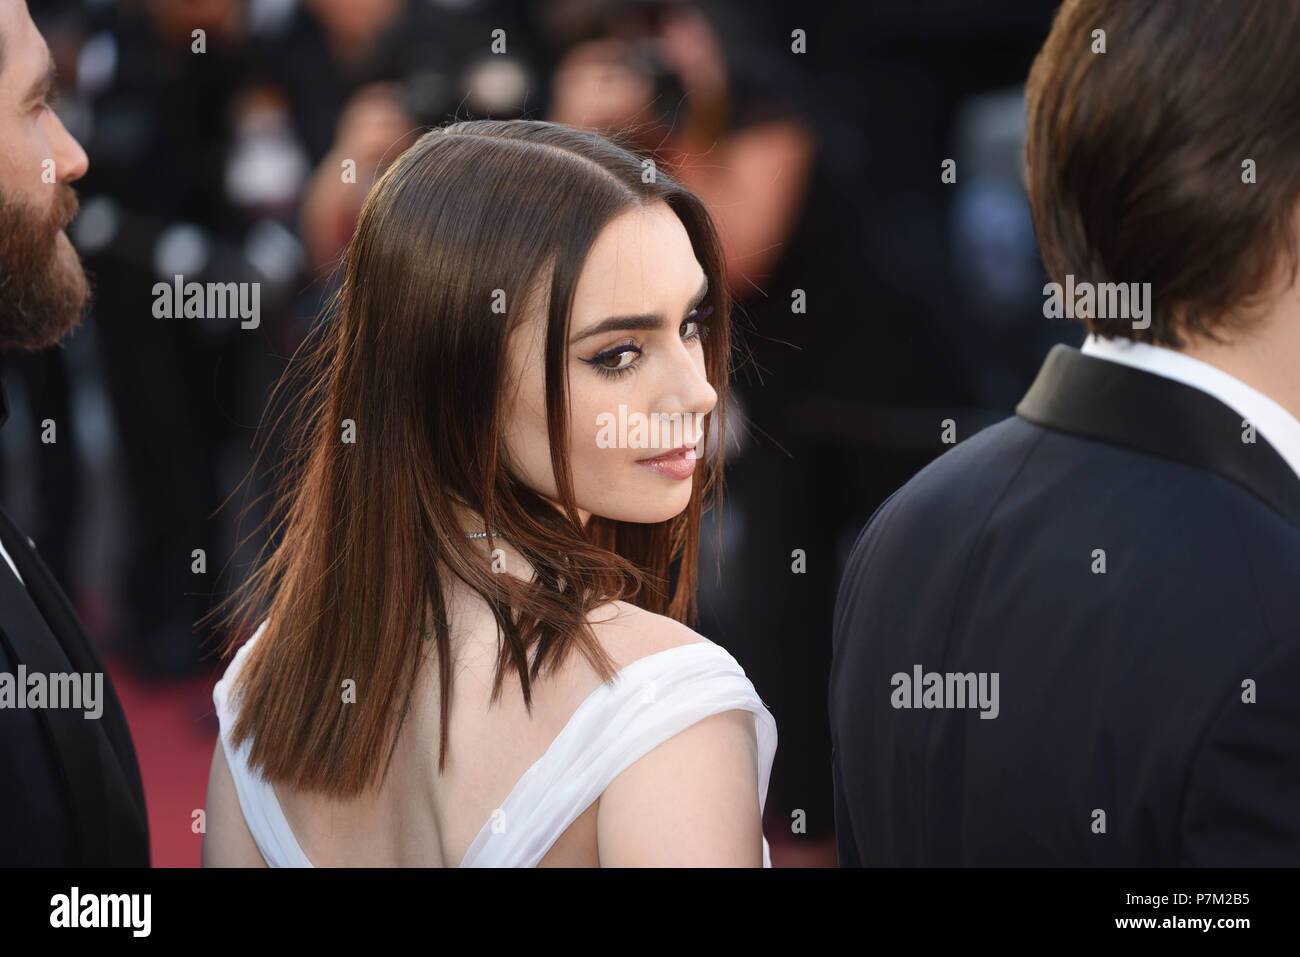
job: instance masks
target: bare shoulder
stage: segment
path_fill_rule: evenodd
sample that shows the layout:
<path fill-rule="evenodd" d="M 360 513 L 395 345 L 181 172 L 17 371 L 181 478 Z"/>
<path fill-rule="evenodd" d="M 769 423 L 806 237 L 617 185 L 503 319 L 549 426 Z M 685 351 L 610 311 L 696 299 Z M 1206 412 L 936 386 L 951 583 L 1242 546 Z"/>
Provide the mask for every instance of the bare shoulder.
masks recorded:
<path fill-rule="evenodd" d="M 689 627 L 671 618 L 648 611 L 625 601 L 612 601 L 593 609 L 588 616 L 588 620 L 598 641 L 619 669 L 647 655 L 682 645 L 697 643 L 714 644 Z"/>
<path fill-rule="evenodd" d="M 223 747 L 219 738 L 214 751 L 205 806 L 205 825 L 202 847 L 201 866 L 206 867 L 267 867 L 266 863 L 256 845 L 244 819 L 232 775 L 227 764 Z"/>
<path fill-rule="evenodd" d="M 597 805 L 597 844 L 601 866 L 762 866 L 762 831 L 758 789 L 758 751 L 753 716 L 748 710 L 734 709 L 707 716 L 664 741 L 622 771 L 604 790 Z M 598 639 L 620 668 L 641 657 L 681 645 L 712 642 L 679 622 L 623 602 L 613 602 L 594 610 L 589 620 Z"/>
<path fill-rule="evenodd" d="M 600 796 L 597 817 L 597 847 L 601 866 L 663 867 L 763 867 L 762 826 L 758 785 L 758 758 L 754 724 L 750 712 L 738 709 L 711 714 L 664 741 L 617 775 Z"/>

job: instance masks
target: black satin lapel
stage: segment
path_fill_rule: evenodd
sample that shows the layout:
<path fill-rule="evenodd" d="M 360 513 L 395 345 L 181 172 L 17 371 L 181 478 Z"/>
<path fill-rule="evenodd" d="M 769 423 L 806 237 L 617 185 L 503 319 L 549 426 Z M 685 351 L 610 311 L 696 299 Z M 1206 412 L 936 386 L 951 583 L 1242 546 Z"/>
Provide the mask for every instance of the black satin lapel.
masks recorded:
<path fill-rule="evenodd" d="M 1236 411 L 1200 389 L 1158 375 L 1085 354 L 1075 348 L 1058 344 L 1052 349 L 1028 392 L 1014 410 L 1020 417 L 1041 426 L 1145 452 L 1217 473 L 1248 489 L 1296 527 L 1300 529 L 1300 477 L 1260 434 L 1253 445 L 1241 441 L 1243 419 Z"/>
<path fill-rule="evenodd" d="M 101 796 L 85 786 L 84 782 L 99 780 L 99 752 L 93 728 L 82 712 L 74 709 L 41 708 L 32 710 L 52 744 L 55 760 L 64 778 L 64 786 L 73 814 L 74 835 L 79 860 L 96 863 L 107 860 L 107 819 Z M 23 587 L 7 568 L 0 568 L 0 609 L 4 610 L 0 628 L 12 659 L 26 667 L 28 673 L 67 673 L 75 670 L 25 594 Z M 4 786 L 21 786 L 22 770 L 15 769 L 15 781 Z"/>
<path fill-rule="evenodd" d="M 130 833 L 118 819 L 109 827 L 106 815 L 110 810 L 104 793 L 87 796 L 77 781 L 103 781 L 115 768 L 104 768 L 92 733 L 87 733 L 87 726 L 95 725 L 103 733 L 126 797 L 135 805 L 146 846 L 143 866 L 147 866 L 147 812 L 137 758 L 121 704 L 104 665 L 87 638 L 73 610 L 46 565 L 0 507 L 0 538 L 23 580 L 21 585 L 5 570 L 10 587 L 3 603 L 7 613 L 3 625 L 13 650 L 29 671 L 104 673 L 102 713 L 99 719 L 87 720 L 80 711 L 40 710 L 55 741 L 66 770 L 72 775 L 74 806 L 86 829 L 84 837 L 87 859 L 123 862 L 127 859 L 118 849 L 138 845 L 141 835 Z"/>

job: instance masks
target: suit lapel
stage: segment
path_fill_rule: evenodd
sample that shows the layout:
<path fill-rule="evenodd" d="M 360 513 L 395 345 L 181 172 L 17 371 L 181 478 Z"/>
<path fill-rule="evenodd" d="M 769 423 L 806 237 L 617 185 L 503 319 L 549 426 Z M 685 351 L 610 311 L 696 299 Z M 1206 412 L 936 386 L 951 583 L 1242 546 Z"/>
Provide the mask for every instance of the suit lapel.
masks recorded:
<path fill-rule="evenodd" d="M 1200 389 L 1158 375 L 1085 354 L 1060 343 L 1052 349 L 1028 392 L 1014 411 L 1021 417 L 1044 427 L 1145 452 L 1219 474 L 1252 492 L 1292 525 L 1300 529 L 1300 477 L 1261 435 L 1251 444 L 1242 441 L 1242 417 L 1236 411 Z"/>
<path fill-rule="evenodd" d="M 146 866 L 150 864 L 146 805 L 138 763 L 123 709 L 106 670 L 87 638 L 69 602 L 33 546 L 0 507 L 0 540 L 21 576 L 21 583 L 4 568 L 0 568 L 0 640 L 5 640 L 15 663 L 22 662 L 30 672 L 104 673 L 102 713 L 98 720 L 87 720 L 81 710 L 39 709 L 36 713 L 54 747 L 56 760 L 64 772 L 84 861 L 89 864 L 111 863 Z M 7 422 L 9 411 L 6 390 L 0 382 L 0 428 Z M 88 781 L 103 785 L 98 794 L 85 785 Z"/>
<path fill-rule="evenodd" d="M 82 710 L 41 707 L 33 712 L 45 731 L 62 774 L 73 817 L 74 836 L 84 865 L 150 865 L 146 804 L 137 759 L 123 711 L 107 672 L 86 636 L 64 594 L 33 547 L 0 508 L 0 539 L 22 578 L 20 583 L 5 566 L 0 569 L 0 637 L 15 662 L 24 665 L 29 673 L 104 673 L 102 713 L 95 721 L 86 719 Z M 0 427 L 7 421 L 9 411 L 6 392 L 0 383 Z"/>
<path fill-rule="evenodd" d="M 100 752 L 93 721 L 86 720 L 82 711 L 74 709 L 39 708 L 32 711 L 48 737 L 54 758 L 62 773 L 74 820 L 74 835 L 80 859 L 88 862 L 106 860 L 106 824 L 100 797 L 84 784 L 101 779 Z M 0 568 L 0 628 L 15 664 L 25 665 L 28 674 L 39 672 L 47 675 L 76 671 L 20 584 L 7 568 Z M 12 552 L 10 543 L 5 541 L 6 550 Z"/>
<path fill-rule="evenodd" d="M 0 508 L 0 538 L 23 579 L 21 584 L 7 568 L 0 569 L 0 627 L 15 663 L 22 663 L 29 673 L 104 673 L 100 718 L 88 720 L 81 709 L 43 708 L 33 711 L 49 736 L 56 760 L 64 774 L 82 861 L 91 867 L 110 863 L 148 866 L 147 817 L 139 769 L 122 710 L 109 677 L 44 563 Z"/>
<path fill-rule="evenodd" d="M 12 522 L 4 509 L 0 507 L 0 537 L 15 564 L 31 598 L 74 670 L 80 672 L 104 671 L 106 675 L 104 690 L 104 713 L 99 722 L 103 727 L 128 776 L 128 782 L 143 807 L 143 792 L 139 776 L 137 759 L 122 707 L 101 660 L 88 639 L 68 600 L 42 559 Z"/>

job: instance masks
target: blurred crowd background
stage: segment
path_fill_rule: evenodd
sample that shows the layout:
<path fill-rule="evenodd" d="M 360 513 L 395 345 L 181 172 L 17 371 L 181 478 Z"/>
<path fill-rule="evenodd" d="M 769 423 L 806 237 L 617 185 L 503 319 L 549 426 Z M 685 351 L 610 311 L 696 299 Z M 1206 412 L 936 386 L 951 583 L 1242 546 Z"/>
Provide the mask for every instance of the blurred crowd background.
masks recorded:
<path fill-rule="evenodd" d="M 1042 318 L 1042 273 L 1020 177 L 1024 76 L 1050 25 L 1054 0 L 868 0 L 862 3 L 689 0 L 29 0 L 58 66 L 60 117 L 91 158 L 71 234 L 94 284 L 93 308 L 61 349 L 7 358 L 1 371 L 13 412 L 0 437 L 4 505 L 40 547 L 107 659 L 125 705 L 145 778 L 156 864 L 198 864 L 192 809 L 201 807 L 216 727 L 209 694 L 221 667 L 211 626 L 195 624 L 230 590 L 261 542 L 241 540 L 261 518 L 257 502 L 240 522 L 244 493 L 222 508 L 248 471 L 271 388 L 317 317 L 369 183 L 425 129 L 452 119 L 527 117 L 605 131 L 635 129 L 638 146 L 710 204 L 721 230 L 741 337 L 720 545 L 706 524 L 699 630 L 735 654 L 777 720 L 780 738 L 764 821 L 776 866 L 835 865 L 826 703 L 832 613 L 842 560 L 875 507 L 946 446 L 942 422 L 953 420 L 959 440 L 1012 412 L 1052 343 L 1080 341 L 1081 331 Z M 260 282 L 262 322 L 253 330 L 232 321 L 155 319 L 152 286 L 179 274 L 192 281 Z M 41 442 L 41 421 L 67 423 L 56 443 Z M 956 160 L 956 182 L 941 181 L 943 160 Z M 355 161 L 356 184 L 339 175 L 345 160 Z"/>

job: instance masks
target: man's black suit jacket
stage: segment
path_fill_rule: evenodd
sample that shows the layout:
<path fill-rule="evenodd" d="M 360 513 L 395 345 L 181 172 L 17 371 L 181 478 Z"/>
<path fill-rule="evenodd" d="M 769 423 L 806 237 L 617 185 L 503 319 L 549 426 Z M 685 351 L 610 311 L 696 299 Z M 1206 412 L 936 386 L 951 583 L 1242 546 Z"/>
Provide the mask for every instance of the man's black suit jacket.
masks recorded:
<path fill-rule="evenodd" d="M 22 577 L 22 583 L 0 557 L 0 672 L 18 677 L 20 664 L 28 674 L 103 673 L 101 716 L 90 719 L 78 709 L 0 707 L 0 866 L 149 866 L 150 858 L 145 801 L 137 761 L 125 717 L 110 679 L 62 591 L 32 545 L 0 509 L 0 541 Z M 0 426 L 7 415 L 7 406 L 0 388 Z"/>
<path fill-rule="evenodd" d="M 1300 478 L 1260 435 L 1253 443 L 1240 415 L 1200 389 L 1056 345 L 1013 417 L 977 433 L 933 461 L 878 509 L 855 543 L 837 598 L 829 695 L 838 842 L 841 865 L 1300 865 Z M 945 675 L 998 674 L 998 716 L 982 719 L 979 707 L 958 707 L 963 681 Z M 917 666 L 944 676 L 944 693 L 926 700 L 894 675 L 912 677 Z"/>

